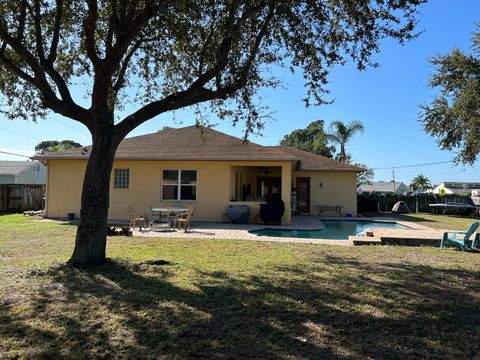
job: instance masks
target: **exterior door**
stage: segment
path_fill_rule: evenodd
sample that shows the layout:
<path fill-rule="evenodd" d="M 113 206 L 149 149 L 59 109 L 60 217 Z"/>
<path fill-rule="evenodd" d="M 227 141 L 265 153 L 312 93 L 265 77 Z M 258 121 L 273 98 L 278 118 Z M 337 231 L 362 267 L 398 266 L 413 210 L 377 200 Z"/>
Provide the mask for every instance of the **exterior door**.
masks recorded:
<path fill-rule="evenodd" d="M 281 177 L 257 177 L 257 195 L 266 197 L 267 202 L 275 198 L 281 198 Z"/>
<path fill-rule="evenodd" d="M 296 180 L 297 202 L 297 210 L 302 213 L 310 213 L 310 177 L 297 177 Z"/>

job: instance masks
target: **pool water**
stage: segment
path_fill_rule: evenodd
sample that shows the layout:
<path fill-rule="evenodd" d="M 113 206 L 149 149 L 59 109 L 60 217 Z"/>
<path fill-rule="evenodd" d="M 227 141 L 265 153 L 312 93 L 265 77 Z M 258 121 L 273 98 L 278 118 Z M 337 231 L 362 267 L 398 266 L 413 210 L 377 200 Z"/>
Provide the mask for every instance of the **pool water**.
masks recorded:
<path fill-rule="evenodd" d="M 352 220 L 322 220 L 321 224 L 326 228 L 318 230 L 293 230 L 269 228 L 248 231 L 259 236 L 282 237 L 307 238 L 318 239 L 343 240 L 347 240 L 349 236 L 353 236 L 358 234 L 369 228 L 391 228 L 406 229 L 407 227 L 394 222 L 374 221 Z"/>

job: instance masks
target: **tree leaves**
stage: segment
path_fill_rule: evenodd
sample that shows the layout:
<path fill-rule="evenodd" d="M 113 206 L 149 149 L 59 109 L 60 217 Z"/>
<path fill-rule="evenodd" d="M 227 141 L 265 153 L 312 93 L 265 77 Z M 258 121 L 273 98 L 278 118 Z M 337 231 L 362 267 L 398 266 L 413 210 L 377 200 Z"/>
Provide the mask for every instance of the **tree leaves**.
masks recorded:
<path fill-rule="evenodd" d="M 328 140 L 329 140 L 340 145 L 339 161 L 343 162 L 347 162 L 347 156 L 345 148 L 346 143 L 357 133 L 364 133 L 364 128 L 363 124 L 359 121 L 353 121 L 349 124 L 345 124 L 341 121 L 333 121 L 330 125 L 329 129 L 329 133 L 327 135 Z"/>
<path fill-rule="evenodd" d="M 323 128 L 324 124 L 324 120 L 318 120 L 311 123 L 304 129 L 298 129 L 289 134 L 285 135 L 283 139 L 280 141 L 280 145 L 289 146 L 327 157 L 332 159 L 335 148 L 328 145 L 328 140 Z"/>
<path fill-rule="evenodd" d="M 412 181 L 410 185 L 413 191 L 422 190 L 424 191 L 432 188 L 432 185 L 430 181 L 425 175 L 421 174 L 418 174 Z"/>
<path fill-rule="evenodd" d="M 73 148 L 82 147 L 82 145 L 81 144 L 71 140 L 63 140 L 61 141 L 52 140 L 48 141 L 43 141 L 36 145 L 35 148 L 35 153 L 53 152 L 65 150 Z"/>
<path fill-rule="evenodd" d="M 288 66 L 293 71 L 300 70 L 305 79 L 307 105 L 326 103 L 328 75 L 331 67 L 353 59 L 359 70 L 371 65 L 370 56 L 379 51 L 379 41 L 388 35 L 402 42 L 416 36 L 413 27 L 417 7 L 423 0 L 348 2 L 342 1 L 296 1 L 246 0 L 242 1 L 188 0 L 176 1 L 138 0 L 28 0 L 16 1 L 0 0 L 0 20 L 5 31 L 0 31 L 0 81 L 10 85 L 2 86 L 0 91 L 7 99 L 1 110 L 10 117 L 44 117 L 47 108 L 83 123 L 92 131 L 95 127 L 91 117 L 106 111 L 114 116 L 132 96 L 132 90 L 138 110 L 117 122 L 120 138 L 135 127 L 161 113 L 205 102 L 220 103 L 213 100 L 231 100 L 232 114 L 239 114 L 245 109 L 250 109 L 247 117 L 235 117 L 233 121 L 247 121 L 247 130 L 261 127 L 260 111 L 251 110 L 262 87 L 278 86 L 279 81 L 268 73 L 269 66 Z M 86 90 L 91 98 L 91 108 L 82 108 L 68 90 L 80 83 L 90 88 Z M 29 81 L 19 76 L 21 71 L 33 78 Z M 28 106 L 11 107 L 15 100 Z"/>
<path fill-rule="evenodd" d="M 437 142 L 443 150 L 457 150 L 456 162 L 472 164 L 476 161 L 480 152 L 480 53 L 478 45 L 480 41 L 480 33 L 476 32 L 473 36 L 472 43 L 472 54 L 466 54 L 458 49 L 454 49 L 451 53 L 434 57 L 430 62 L 436 67 L 436 71 L 432 76 L 429 83 L 430 87 L 439 89 L 440 93 L 428 104 L 420 105 L 421 111 L 419 119 L 428 134 L 437 138 Z"/>

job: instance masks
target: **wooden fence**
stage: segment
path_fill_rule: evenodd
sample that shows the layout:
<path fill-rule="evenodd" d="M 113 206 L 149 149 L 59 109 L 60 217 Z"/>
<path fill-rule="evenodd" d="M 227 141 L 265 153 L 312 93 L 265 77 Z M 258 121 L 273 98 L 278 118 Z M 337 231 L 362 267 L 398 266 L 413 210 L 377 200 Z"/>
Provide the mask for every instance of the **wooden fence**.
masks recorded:
<path fill-rule="evenodd" d="M 404 201 L 411 212 L 431 212 L 434 210 L 428 204 L 443 203 L 448 203 L 473 204 L 470 196 L 448 195 L 442 196 L 430 194 L 409 195 L 379 194 L 365 195 L 358 195 L 358 200 L 357 204 L 358 212 L 364 212 L 391 211 L 395 203 L 399 201 Z"/>
<path fill-rule="evenodd" d="M 32 210 L 36 211 L 39 210 L 43 210 L 45 205 L 45 185 L 14 184 L 0 184 L 0 213 L 17 212 Z"/>

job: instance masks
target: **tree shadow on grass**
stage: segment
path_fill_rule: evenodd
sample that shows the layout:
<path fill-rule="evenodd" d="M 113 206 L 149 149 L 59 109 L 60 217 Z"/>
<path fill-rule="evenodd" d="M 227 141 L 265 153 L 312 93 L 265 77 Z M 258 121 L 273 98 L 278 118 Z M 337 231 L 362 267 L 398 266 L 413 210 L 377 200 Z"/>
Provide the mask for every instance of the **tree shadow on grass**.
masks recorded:
<path fill-rule="evenodd" d="M 0 334 L 8 344 L 21 342 L 20 356 L 48 357 L 57 356 L 81 358 L 298 358 L 469 358 L 480 351 L 478 336 L 480 292 L 479 272 L 440 269 L 424 265 L 367 262 L 340 257 L 328 256 L 307 265 L 285 265 L 247 276 L 221 271 L 208 271 L 193 268 L 182 269 L 176 264 L 134 264 L 122 261 L 111 261 L 106 266 L 81 271 L 62 267 L 29 274 L 30 280 L 38 282 L 38 288 L 29 293 L 30 306 L 20 312 L 14 302 L 2 304 L 1 327 Z M 189 270 L 183 277 L 176 276 L 179 271 Z"/>

